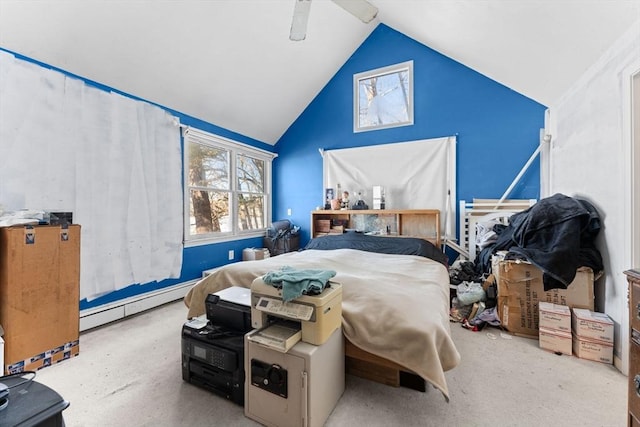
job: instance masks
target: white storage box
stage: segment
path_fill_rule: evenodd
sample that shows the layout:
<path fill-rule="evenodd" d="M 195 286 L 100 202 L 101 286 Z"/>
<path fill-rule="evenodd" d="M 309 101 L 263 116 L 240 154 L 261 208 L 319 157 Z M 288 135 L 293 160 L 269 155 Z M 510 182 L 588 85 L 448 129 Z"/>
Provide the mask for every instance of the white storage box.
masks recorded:
<path fill-rule="evenodd" d="M 572 355 L 572 334 L 555 330 L 550 330 L 540 327 L 539 330 L 539 344 L 540 348 L 556 353 L 560 353 L 568 355 Z"/>
<path fill-rule="evenodd" d="M 540 330 L 544 329 L 548 330 L 559 331 L 569 335 L 570 340 L 571 328 L 571 312 L 569 306 L 540 301 L 539 304 L 539 326 Z"/>
<path fill-rule="evenodd" d="M 598 341 L 612 345 L 614 335 L 613 322 L 606 314 L 595 312 L 585 309 L 573 308 L 572 325 L 573 333 L 579 338 L 583 340 Z"/>

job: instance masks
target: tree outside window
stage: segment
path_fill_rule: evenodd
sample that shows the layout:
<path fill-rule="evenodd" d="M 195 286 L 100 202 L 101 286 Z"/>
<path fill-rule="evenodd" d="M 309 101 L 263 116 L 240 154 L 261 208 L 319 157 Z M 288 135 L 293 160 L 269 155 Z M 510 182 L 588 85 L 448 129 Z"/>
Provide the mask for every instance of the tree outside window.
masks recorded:
<path fill-rule="evenodd" d="M 185 194 L 189 196 L 184 206 L 188 209 L 188 222 L 185 227 L 187 231 L 187 239 L 217 238 L 265 230 L 268 216 L 268 192 L 267 184 L 270 180 L 271 155 L 249 149 L 238 143 L 237 147 L 230 141 L 216 138 L 213 134 L 209 139 L 205 140 L 186 134 L 185 141 L 188 151 Z"/>

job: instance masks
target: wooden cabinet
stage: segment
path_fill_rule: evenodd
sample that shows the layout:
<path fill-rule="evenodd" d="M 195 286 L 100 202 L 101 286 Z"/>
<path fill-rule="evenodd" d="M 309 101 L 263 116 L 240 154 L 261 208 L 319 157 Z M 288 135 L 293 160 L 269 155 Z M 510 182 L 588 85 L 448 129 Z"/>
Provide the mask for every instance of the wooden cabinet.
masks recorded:
<path fill-rule="evenodd" d="M 435 246 L 440 246 L 440 211 L 436 209 L 416 209 L 412 210 L 317 210 L 311 212 L 311 231 L 310 236 L 313 238 L 329 234 L 339 234 L 348 229 L 352 229 L 366 233 L 393 236 L 416 237 L 431 241 Z"/>
<path fill-rule="evenodd" d="M 3 370 L 7 373 L 35 370 L 78 354 L 79 350 L 79 300 L 80 250 L 80 225 L 69 225 L 68 227 L 54 226 L 17 226 L 0 228 L 0 323 L 4 329 L 5 350 Z"/>
<path fill-rule="evenodd" d="M 629 302 L 629 361 L 628 384 L 628 426 L 640 426 L 640 269 L 634 269 L 623 272 L 627 275 L 628 282 Z"/>

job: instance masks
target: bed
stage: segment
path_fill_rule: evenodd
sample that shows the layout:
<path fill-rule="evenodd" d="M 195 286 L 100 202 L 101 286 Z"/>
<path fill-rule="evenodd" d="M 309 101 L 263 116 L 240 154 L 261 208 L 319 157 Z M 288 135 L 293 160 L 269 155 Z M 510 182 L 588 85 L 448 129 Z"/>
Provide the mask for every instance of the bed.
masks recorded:
<path fill-rule="evenodd" d="M 223 266 L 194 285 L 183 299 L 188 308 L 188 319 L 205 313 L 204 299 L 209 294 L 231 286 L 250 287 L 254 279 L 285 266 L 301 269 L 315 269 L 334 270 L 338 274 L 331 280 L 341 283 L 343 288 L 342 323 L 346 344 L 347 368 L 352 357 L 357 363 L 351 365 L 354 371 L 396 368 L 399 372 L 412 374 L 431 384 L 450 400 L 444 373 L 458 365 L 460 357 L 451 337 L 449 321 L 449 276 L 444 255 L 432 244 L 422 239 L 412 238 L 367 236 L 357 233 L 313 238 L 303 250 L 261 260 L 241 262 Z"/>

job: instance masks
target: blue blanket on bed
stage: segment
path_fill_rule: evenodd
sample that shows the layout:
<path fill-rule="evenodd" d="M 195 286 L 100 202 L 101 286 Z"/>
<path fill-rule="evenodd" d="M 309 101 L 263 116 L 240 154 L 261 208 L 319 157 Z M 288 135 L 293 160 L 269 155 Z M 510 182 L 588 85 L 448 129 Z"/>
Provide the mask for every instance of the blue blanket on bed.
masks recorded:
<path fill-rule="evenodd" d="M 421 238 L 405 237 L 374 236 L 353 231 L 349 231 L 343 234 L 327 235 L 311 239 L 304 249 L 326 250 L 341 249 L 345 248 L 387 254 L 414 255 L 421 256 L 432 259 L 442 264 L 448 268 L 448 258 L 442 251 L 430 242 Z"/>

